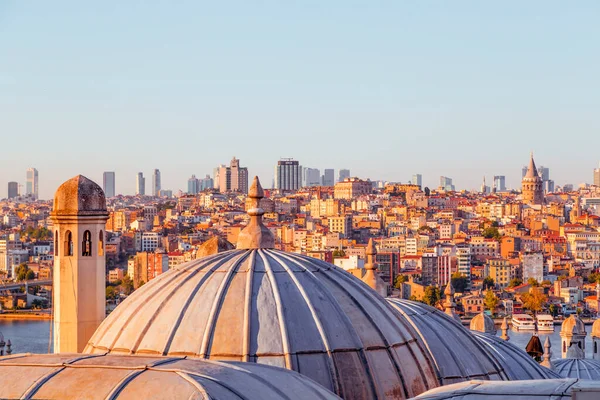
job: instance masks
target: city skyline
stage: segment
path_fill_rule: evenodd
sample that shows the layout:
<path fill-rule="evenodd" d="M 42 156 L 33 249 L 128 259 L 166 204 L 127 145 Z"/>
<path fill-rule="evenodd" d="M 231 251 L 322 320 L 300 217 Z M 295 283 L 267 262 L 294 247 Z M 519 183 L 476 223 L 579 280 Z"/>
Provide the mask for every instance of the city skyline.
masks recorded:
<path fill-rule="evenodd" d="M 337 168 L 315 168 L 322 171 L 329 170 L 334 170 L 334 183 L 338 181 L 340 171 L 352 171 L 351 177 L 355 177 L 377 181 L 405 183 L 414 183 L 415 176 L 419 175 L 422 180 L 422 187 L 428 187 L 436 190 L 440 185 L 440 178 L 450 178 L 456 190 L 478 191 L 481 186 L 481 175 L 479 175 L 479 181 L 471 187 L 465 187 L 460 184 L 464 181 L 460 175 L 458 180 L 449 174 L 443 175 L 427 176 L 417 172 L 404 171 L 400 173 L 402 179 L 380 179 L 373 177 L 354 174 L 354 170 L 360 170 L 360 165 Z M 105 174 L 111 173 L 112 184 L 115 188 L 115 195 L 136 195 L 138 190 L 137 184 L 139 173 L 144 179 L 143 185 L 145 195 L 153 195 L 152 191 L 148 191 L 145 186 L 146 170 L 135 172 L 132 177 L 126 177 L 117 170 L 109 171 L 99 171 L 83 174 L 96 182 L 105 182 Z M 158 172 L 161 189 L 171 191 L 175 194 L 179 191 L 184 193 L 188 192 L 188 180 L 191 175 L 214 177 L 214 168 L 205 168 L 211 173 L 192 173 L 185 176 L 176 176 L 172 173 L 172 169 L 166 169 L 169 179 L 165 185 L 161 168 L 149 168 L 153 175 Z M 511 169 L 513 174 L 496 175 L 492 173 L 482 175 L 492 183 L 490 188 L 494 187 L 494 178 L 501 178 L 507 190 L 521 190 L 521 180 L 527 167 L 521 163 Z M 574 180 L 554 182 L 554 177 L 558 168 L 552 167 L 539 167 L 551 171 L 550 176 L 554 185 L 561 187 L 566 184 L 572 185 L 576 188 L 581 184 L 594 185 L 596 177 L 600 175 L 600 161 L 596 166 L 589 169 L 587 178 L 579 182 Z M 45 193 L 44 189 L 50 184 L 39 179 L 39 199 L 48 200 L 53 196 L 54 192 Z M 22 183 L 18 180 L 11 180 L 0 183 L 5 189 L 9 183 L 16 182 L 19 187 L 26 188 L 26 178 Z M 258 177 L 266 182 L 274 181 L 276 175 L 272 172 Z M 248 167 L 248 176 L 255 176 L 252 167 Z M 313 169 L 314 167 L 302 165 L 302 169 Z M 0 195 L 0 199 L 7 197 L 8 192 Z M 30 168 L 26 170 L 33 169 L 38 173 L 38 168 Z M 50 182 L 60 178 L 52 177 Z M 19 195 L 26 195 L 25 190 Z M 380 175 L 386 175 L 383 171 Z"/>
<path fill-rule="evenodd" d="M 390 3 L 378 8 L 332 2 L 325 4 L 263 4 L 258 6 L 240 2 L 233 9 L 220 4 L 149 5 L 141 8 L 131 4 L 105 5 L 11 2 L 2 5 L 2 30 L 0 45 L 5 60 L 0 67 L 0 103 L 4 148 L 9 149 L 0 161 L 0 182 L 21 181 L 22 171 L 34 164 L 40 172 L 40 196 L 49 200 L 59 183 L 80 172 L 100 182 L 102 171 L 117 171 L 118 192 L 133 193 L 135 172 L 144 171 L 150 183 L 153 168 L 161 168 L 163 188 L 182 189 L 191 173 L 202 177 L 233 154 L 243 159 L 251 174 L 271 183 L 273 164 L 281 156 L 298 158 L 303 166 L 318 168 L 350 168 L 353 176 L 406 181 L 414 174 L 423 174 L 424 184 L 432 187 L 441 175 L 451 177 L 458 188 L 479 188 L 482 176 L 506 175 L 508 187 L 518 186 L 518 169 L 532 149 L 540 165 L 550 166 L 555 184 L 590 182 L 590 170 L 598 165 L 597 146 L 600 142 L 598 108 L 597 52 L 591 51 L 600 30 L 595 18 L 600 5 L 584 1 L 567 8 L 559 3 L 533 1 L 510 8 L 481 3 L 437 6 L 405 2 Z M 578 151 L 565 151 L 565 141 L 577 136 Z"/>

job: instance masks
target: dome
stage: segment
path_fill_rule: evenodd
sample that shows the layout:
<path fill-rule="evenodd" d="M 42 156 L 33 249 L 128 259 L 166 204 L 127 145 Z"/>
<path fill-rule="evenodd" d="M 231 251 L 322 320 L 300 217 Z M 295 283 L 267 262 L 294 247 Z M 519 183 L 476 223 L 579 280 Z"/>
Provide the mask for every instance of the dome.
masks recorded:
<path fill-rule="evenodd" d="M 440 384 L 447 384 L 472 379 L 506 380 L 508 376 L 496 360 L 489 354 L 484 345 L 478 340 L 465 328 L 452 317 L 437 309 L 421 303 L 403 299 L 387 298 L 388 302 L 399 311 L 402 316 L 411 323 L 425 344 L 435 362 L 436 370 L 440 378 Z"/>
<path fill-rule="evenodd" d="M 40 355 L 19 354 L 0 358 L 0 398 L 32 398 L 55 399 L 76 398 L 99 399 L 145 399 L 156 398 L 158 393 L 173 399 L 250 399 L 244 393 L 254 394 L 260 393 L 260 399 L 277 399 L 286 398 L 302 400 L 340 398 L 309 379 L 295 372 L 269 366 L 245 363 L 228 363 L 178 357 L 93 356 L 77 354 L 58 354 Z"/>
<path fill-rule="evenodd" d="M 184 355 L 221 360 L 258 362 L 292 369 L 306 375 L 345 398 L 400 398 L 413 396 L 438 385 L 433 365 L 423 342 L 407 321 L 403 319 L 376 293 L 358 279 L 331 264 L 313 258 L 270 249 L 249 249 L 223 252 L 209 257 L 180 264 L 147 283 L 132 294 L 106 318 L 89 341 L 84 353 L 98 354 L 102 353 L 175 356 Z"/>
<path fill-rule="evenodd" d="M 574 391 L 586 399 L 596 398 L 600 389 L 600 383 L 573 379 L 552 379 L 550 380 L 540 380 L 507 382 L 473 381 L 454 384 L 431 390 L 415 398 L 421 400 L 486 400 L 491 398 L 498 399 L 539 400 L 571 400 Z"/>
<path fill-rule="evenodd" d="M 600 361 L 591 359 L 577 358 L 568 358 L 564 359 L 553 360 L 554 371 L 564 378 L 574 378 L 590 380 L 600 380 Z"/>
<path fill-rule="evenodd" d="M 57 189 L 54 199 L 53 215 L 105 215 L 107 212 L 105 195 L 101 187 L 91 180 L 81 175 L 79 175 L 65 182 Z"/>
<path fill-rule="evenodd" d="M 591 335 L 593 337 L 600 338 L 600 319 L 596 319 L 593 324 L 592 326 L 592 330 Z"/>
<path fill-rule="evenodd" d="M 494 335 L 496 334 L 496 330 L 494 322 L 489 316 L 482 312 L 473 318 L 470 323 L 470 329 L 473 331 L 477 331 Z"/>
<path fill-rule="evenodd" d="M 509 381 L 510 380 L 550 379 L 559 377 L 560 376 L 551 370 L 541 366 L 537 363 L 522 349 L 496 336 L 482 333 L 477 331 L 472 331 L 473 335 L 479 339 L 486 347 L 488 351 L 497 361 L 508 376 Z"/>
<path fill-rule="evenodd" d="M 560 334 L 561 336 L 566 335 L 581 335 L 586 336 L 585 326 L 581 319 L 574 314 L 572 314 L 563 322 Z"/>

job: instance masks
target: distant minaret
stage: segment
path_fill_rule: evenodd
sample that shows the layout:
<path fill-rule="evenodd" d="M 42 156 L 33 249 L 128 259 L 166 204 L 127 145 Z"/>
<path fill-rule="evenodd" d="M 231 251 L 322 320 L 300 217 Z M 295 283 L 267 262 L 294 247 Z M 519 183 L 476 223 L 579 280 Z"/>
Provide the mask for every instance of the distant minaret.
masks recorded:
<path fill-rule="evenodd" d="M 79 175 L 62 184 L 56 192 L 51 217 L 53 223 L 54 237 L 53 303 L 54 311 L 54 353 L 81 353 L 92 335 L 105 317 L 105 273 L 104 238 L 105 226 L 108 216 L 104 192 L 97 184 L 83 176 Z"/>

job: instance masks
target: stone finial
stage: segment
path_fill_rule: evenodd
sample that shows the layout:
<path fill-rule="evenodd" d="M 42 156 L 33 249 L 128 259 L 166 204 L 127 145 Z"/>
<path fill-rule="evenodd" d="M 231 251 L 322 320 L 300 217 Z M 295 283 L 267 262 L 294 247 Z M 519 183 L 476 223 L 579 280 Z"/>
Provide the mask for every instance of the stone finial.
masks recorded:
<path fill-rule="evenodd" d="M 506 317 L 504 317 L 501 327 L 502 334 L 500 338 L 506 341 L 507 341 L 510 339 L 508 335 L 509 327 L 508 322 Z"/>
<path fill-rule="evenodd" d="M 473 317 L 470 323 L 470 330 L 477 331 L 488 334 L 494 335 L 496 334 L 496 330 L 494 322 L 491 317 L 490 317 L 483 312 Z"/>
<path fill-rule="evenodd" d="M 540 365 L 550 369 L 554 369 L 553 368 L 551 360 L 552 353 L 551 348 L 551 343 L 549 337 L 546 337 L 546 339 L 544 345 L 544 350 L 543 359 Z"/>
<path fill-rule="evenodd" d="M 450 281 L 448 284 L 444 292 L 446 297 L 444 303 L 444 312 L 451 317 L 457 321 L 461 323 L 460 317 L 456 314 L 455 309 L 456 305 L 454 301 L 454 289 Z"/>
<path fill-rule="evenodd" d="M 375 270 L 376 268 L 375 257 L 377 253 L 376 247 L 372 238 L 371 238 L 367 246 L 366 251 L 366 258 L 365 269 L 368 270 Z"/>
<path fill-rule="evenodd" d="M 269 229 L 263 223 L 262 218 L 265 212 L 260 207 L 260 201 L 264 196 L 264 191 L 257 176 L 255 176 L 248 193 L 248 208 L 247 213 L 250 217 L 250 220 L 246 227 L 241 231 L 238 237 L 237 249 L 249 249 L 274 248 L 275 240 L 273 235 Z"/>

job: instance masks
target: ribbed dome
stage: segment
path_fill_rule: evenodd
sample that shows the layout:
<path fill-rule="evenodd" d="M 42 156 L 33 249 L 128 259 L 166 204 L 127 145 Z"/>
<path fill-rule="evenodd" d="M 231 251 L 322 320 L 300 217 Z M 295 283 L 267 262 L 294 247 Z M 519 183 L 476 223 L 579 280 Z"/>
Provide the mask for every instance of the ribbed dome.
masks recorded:
<path fill-rule="evenodd" d="M 573 314 L 563 322 L 561 330 L 561 337 L 563 334 L 574 335 L 586 335 L 585 326 L 583 322 L 582 322 L 580 318 Z"/>
<path fill-rule="evenodd" d="M 106 356 L 94 356 L 75 354 L 34 355 L 19 354 L 0 358 L 0 397 L 13 399 L 22 398 L 51 399 L 221 399 L 296 399 L 301 400 L 324 399 L 338 399 L 340 398 L 309 379 L 295 372 L 268 366 L 245 363 L 227 363 L 196 359 L 160 357 Z"/>
<path fill-rule="evenodd" d="M 435 362 L 437 372 L 443 385 L 471 379 L 505 380 L 509 378 L 502 368 L 488 352 L 483 344 L 478 340 L 465 328 L 453 318 L 441 311 L 422 303 L 402 299 L 388 298 L 387 300 L 410 322 L 425 343 Z"/>
<path fill-rule="evenodd" d="M 485 345 L 487 349 L 502 367 L 510 380 L 550 379 L 559 377 L 560 376 L 551 370 L 541 366 L 530 357 L 525 351 L 509 342 L 502 339 L 496 336 L 483 333 L 476 331 L 471 332 Z"/>
<path fill-rule="evenodd" d="M 591 359 L 569 358 L 565 359 L 558 359 L 552 362 L 556 373 L 565 378 L 575 378 L 593 380 L 600 380 L 600 361 Z"/>
<path fill-rule="evenodd" d="M 409 398 L 438 385 L 431 358 L 418 334 L 387 302 L 361 281 L 333 265 L 313 258 L 267 249 L 250 249 L 229 251 L 177 266 L 141 287 L 112 312 L 94 334 L 84 352 L 96 354 L 107 352 L 116 354 L 189 355 L 221 360 L 257 362 L 293 369 L 311 378 L 346 399 Z"/>
<path fill-rule="evenodd" d="M 481 332 L 496 335 L 496 330 L 494 322 L 489 316 L 482 312 L 482 313 L 478 314 L 471 320 L 470 325 L 470 329 L 473 331 L 477 331 Z"/>
<path fill-rule="evenodd" d="M 107 212 L 105 195 L 101 187 L 91 180 L 81 175 L 79 175 L 63 183 L 57 190 L 55 194 L 54 201 L 53 215 L 89 215 L 106 214 Z"/>

